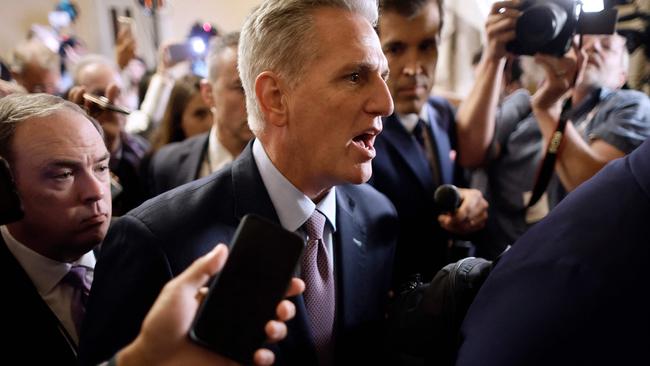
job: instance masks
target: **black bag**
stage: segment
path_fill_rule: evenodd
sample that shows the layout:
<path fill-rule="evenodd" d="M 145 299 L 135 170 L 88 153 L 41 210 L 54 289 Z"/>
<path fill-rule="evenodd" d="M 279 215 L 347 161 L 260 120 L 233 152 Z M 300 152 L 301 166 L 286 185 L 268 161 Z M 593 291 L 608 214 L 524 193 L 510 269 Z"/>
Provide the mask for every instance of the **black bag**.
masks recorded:
<path fill-rule="evenodd" d="M 393 350 L 394 363 L 401 365 L 453 365 L 455 361 L 460 339 L 460 327 L 470 305 L 493 267 L 493 262 L 482 258 L 468 257 L 450 264 L 439 270 L 431 282 L 424 284 L 417 278 L 405 285 L 395 298 L 389 314 L 389 341 Z"/>

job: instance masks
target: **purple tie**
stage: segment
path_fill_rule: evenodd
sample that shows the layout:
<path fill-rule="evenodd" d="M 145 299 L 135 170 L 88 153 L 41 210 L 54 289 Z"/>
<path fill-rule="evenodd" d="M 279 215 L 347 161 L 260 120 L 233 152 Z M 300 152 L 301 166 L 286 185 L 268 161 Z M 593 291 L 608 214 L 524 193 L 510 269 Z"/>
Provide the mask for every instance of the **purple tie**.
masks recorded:
<path fill-rule="evenodd" d="M 322 238 L 326 217 L 320 212 L 315 209 L 313 214 L 302 226 L 307 236 L 307 245 L 303 256 L 301 270 L 306 287 L 303 295 L 319 360 L 320 365 L 331 365 L 332 347 L 332 332 L 334 323 L 335 305 L 335 298 L 333 272 L 328 259 L 328 253 Z"/>
<path fill-rule="evenodd" d="M 90 283 L 86 277 L 86 267 L 80 266 L 72 266 L 69 271 L 62 280 L 62 282 L 67 284 L 73 288 L 73 292 L 71 300 L 71 316 L 74 323 L 78 335 L 80 334 L 81 324 L 85 314 L 86 304 L 90 288 Z"/>

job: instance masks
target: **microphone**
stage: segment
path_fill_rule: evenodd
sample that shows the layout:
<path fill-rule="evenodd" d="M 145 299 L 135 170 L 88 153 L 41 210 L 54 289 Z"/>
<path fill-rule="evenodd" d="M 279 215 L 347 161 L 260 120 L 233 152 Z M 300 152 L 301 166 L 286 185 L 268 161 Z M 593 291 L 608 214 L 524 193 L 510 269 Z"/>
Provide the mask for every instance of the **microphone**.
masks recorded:
<path fill-rule="evenodd" d="M 451 184 L 444 184 L 439 186 L 436 190 L 434 194 L 434 200 L 437 206 L 441 212 L 445 213 L 449 213 L 453 214 L 458 208 L 462 203 L 462 199 L 459 191 L 457 187 Z"/>

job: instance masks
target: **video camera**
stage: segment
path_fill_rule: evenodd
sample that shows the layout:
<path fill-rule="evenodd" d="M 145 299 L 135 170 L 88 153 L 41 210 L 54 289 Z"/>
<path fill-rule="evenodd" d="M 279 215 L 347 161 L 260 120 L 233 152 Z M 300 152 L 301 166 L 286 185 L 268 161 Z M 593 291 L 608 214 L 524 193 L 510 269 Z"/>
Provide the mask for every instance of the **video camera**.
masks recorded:
<path fill-rule="evenodd" d="M 574 34 L 612 34 L 616 28 L 617 12 L 616 8 L 610 8 L 597 12 L 584 12 L 580 2 L 576 0 L 524 0 L 518 8 L 522 13 L 516 23 L 516 39 L 506 44 L 506 49 L 513 54 L 524 55 L 532 55 L 536 53 L 541 53 L 559 56 L 563 55 L 570 49 Z"/>

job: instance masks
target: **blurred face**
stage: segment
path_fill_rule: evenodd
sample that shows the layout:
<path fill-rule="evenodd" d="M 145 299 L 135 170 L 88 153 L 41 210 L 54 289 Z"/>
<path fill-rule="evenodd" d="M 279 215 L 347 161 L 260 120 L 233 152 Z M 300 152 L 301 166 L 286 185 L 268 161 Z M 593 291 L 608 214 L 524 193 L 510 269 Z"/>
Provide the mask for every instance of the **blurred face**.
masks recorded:
<path fill-rule="evenodd" d="M 237 47 L 229 47 L 220 54 L 218 61 L 218 74 L 216 79 L 212 86 L 212 94 L 214 121 L 218 129 L 219 139 L 227 146 L 237 147 L 241 151 L 253 136 L 248 126 L 244 90 L 237 69 Z"/>
<path fill-rule="evenodd" d="M 278 157 L 285 155 L 288 160 L 280 169 L 296 186 L 313 199 L 335 185 L 346 183 L 360 184 L 367 181 L 372 174 L 371 161 L 375 156 L 374 139 L 382 130 L 381 117 L 392 114 L 393 106 L 385 80 L 388 75 L 388 67 L 375 31 L 365 18 L 339 9 L 323 8 L 314 12 L 315 48 L 317 52 L 306 67 L 304 80 L 288 90 L 284 96 L 287 104 L 288 120 L 280 134 L 284 143 Z"/>
<path fill-rule="evenodd" d="M 212 115 L 209 107 L 204 101 L 200 93 L 197 91 L 190 99 L 182 114 L 181 123 L 181 127 L 186 137 L 187 138 L 209 131 L 212 125 Z"/>
<path fill-rule="evenodd" d="M 440 28 L 440 17 L 437 2 L 428 2 L 414 18 L 407 18 L 396 12 L 388 11 L 382 13 L 379 20 L 380 37 L 382 49 L 387 58 L 391 74 L 388 84 L 395 104 L 395 111 L 400 114 L 419 113 L 427 99 L 433 86 L 438 53 L 437 46 Z"/>
<path fill-rule="evenodd" d="M 21 242 L 41 254 L 53 259 L 66 262 L 75 260 L 101 242 L 105 236 L 109 225 L 111 208 L 108 162 L 109 154 L 99 133 L 85 117 L 76 112 L 65 110 L 46 117 L 30 119 L 19 124 L 12 142 L 13 161 L 12 166 L 18 191 L 23 203 L 25 216 L 21 221 L 8 225 L 10 232 Z"/>
<path fill-rule="evenodd" d="M 26 63 L 22 73 L 16 76 L 18 82 L 30 93 L 45 93 L 55 95 L 59 93 L 60 73 L 57 69 L 49 69 L 30 63 Z"/>
<path fill-rule="evenodd" d="M 585 35 L 583 38 L 583 47 L 587 54 L 587 65 L 585 69 L 580 83 L 582 86 L 595 87 L 606 87 L 612 89 L 619 89 L 624 83 L 627 76 L 627 70 L 624 69 L 623 61 L 623 52 L 625 52 L 625 39 L 618 35 Z"/>

